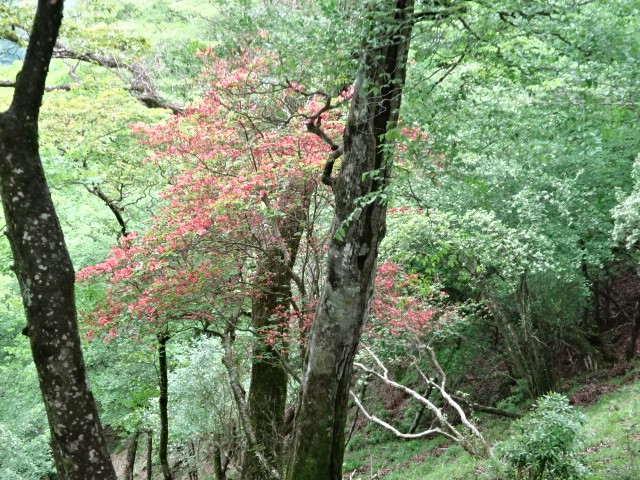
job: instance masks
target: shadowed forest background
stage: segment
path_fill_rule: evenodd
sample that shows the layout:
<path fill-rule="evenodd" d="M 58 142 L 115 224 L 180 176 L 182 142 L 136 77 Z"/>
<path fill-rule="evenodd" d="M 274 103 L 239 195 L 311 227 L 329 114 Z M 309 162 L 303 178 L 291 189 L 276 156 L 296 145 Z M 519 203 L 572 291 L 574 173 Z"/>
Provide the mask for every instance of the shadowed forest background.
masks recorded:
<path fill-rule="evenodd" d="M 41 107 L 35 104 L 39 156 L 75 273 L 75 308 L 86 372 L 102 427 L 91 432 L 105 447 L 118 479 L 260 480 L 389 479 L 635 479 L 640 477 L 640 385 L 638 381 L 640 196 L 640 6 L 636 0 L 374 0 L 90 1 L 64 1 L 64 18 L 53 50 Z M 0 245 L 0 479 L 80 479 L 72 465 L 76 446 L 55 439 L 54 406 L 33 363 L 44 357 L 54 371 L 66 369 L 62 354 L 38 351 L 30 288 L 16 280 L 25 269 L 8 241 L 30 241 L 2 217 Z M 15 171 L 10 116 L 22 106 L 17 75 L 22 68 L 37 5 L 57 3 L 11 0 L 0 3 L 0 111 L 0 168 L 6 213 L 23 198 L 6 193 Z M 50 271 L 31 248 L 36 272 L 28 278 L 65 278 L 65 269 Z M 92 478 L 116 479 L 106 472 Z"/>

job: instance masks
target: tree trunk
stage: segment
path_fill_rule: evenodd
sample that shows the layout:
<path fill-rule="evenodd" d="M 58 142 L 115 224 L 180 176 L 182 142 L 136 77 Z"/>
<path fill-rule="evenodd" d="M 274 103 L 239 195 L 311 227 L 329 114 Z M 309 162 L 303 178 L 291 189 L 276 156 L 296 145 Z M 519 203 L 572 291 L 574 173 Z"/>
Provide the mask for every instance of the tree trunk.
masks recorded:
<path fill-rule="evenodd" d="M 635 355 L 637 340 L 640 334 L 640 302 L 636 302 L 635 311 L 633 319 L 632 329 L 625 353 L 625 358 L 628 362 L 633 359 Z"/>
<path fill-rule="evenodd" d="M 50 428 L 53 454 L 58 476 L 62 480 L 116 479 L 107 449 L 93 396 L 88 384 L 78 330 L 74 291 L 75 275 L 45 177 L 39 154 L 38 135 L 38 119 L 49 63 L 62 19 L 63 1 L 40 0 L 22 70 L 17 78 L 13 99 L 10 108 L 0 115 L 0 191 L 14 263 L 13 267 L 20 286 L 27 322 L 24 332 L 29 338 Z"/>
<path fill-rule="evenodd" d="M 246 394 L 242 385 L 241 376 L 236 362 L 234 356 L 232 345 L 235 338 L 235 321 L 227 321 L 224 334 L 221 335 L 224 352 L 222 363 L 226 367 L 229 378 L 230 386 L 238 411 L 239 420 L 245 435 L 248 450 L 251 450 L 253 454 L 260 463 L 263 471 L 270 472 L 271 478 L 275 480 L 280 480 L 281 476 L 279 471 L 266 459 L 264 452 L 264 448 L 258 443 L 256 435 L 252 425 L 251 418 L 246 400 Z"/>
<path fill-rule="evenodd" d="M 331 182 L 335 198 L 335 211 L 328 257 L 327 273 L 311 332 L 302 381 L 302 390 L 291 447 L 290 465 L 286 476 L 290 480 L 341 480 L 344 447 L 344 434 L 348 399 L 354 360 L 372 294 L 378 248 L 386 229 L 386 214 L 385 189 L 391 172 L 391 147 L 385 134 L 396 128 L 402 90 L 404 83 L 409 43 L 412 30 L 414 5 L 413 0 L 383 0 L 371 3 L 368 13 L 371 27 L 365 42 L 343 139 L 344 154 L 340 173 Z"/>
<path fill-rule="evenodd" d="M 130 443 L 127 449 L 126 460 L 124 471 L 124 475 L 123 480 L 133 480 L 135 463 L 138 443 L 139 432 L 137 431 L 131 436 Z"/>
<path fill-rule="evenodd" d="M 158 452 L 162 472 L 165 480 L 173 480 L 168 458 L 168 372 L 166 348 L 166 344 L 170 338 L 168 332 L 160 332 L 158 336 L 159 379 L 160 394 L 159 399 L 160 427 L 160 434 Z"/>
<path fill-rule="evenodd" d="M 214 445 L 213 458 L 213 464 L 214 474 L 215 480 L 226 480 L 226 475 L 225 470 L 223 463 L 223 452 L 220 445 L 217 441 Z"/>
<path fill-rule="evenodd" d="M 243 480 L 273 480 L 273 470 L 281 472 L 283 465 L 282 460 L 288 376 L 283 362 L 287 355 L 287 347 L 279 337 L 273 343 L 265 336 L 270 329 L 280 335 L 286 331 L 286 327 L 279 325 L 283 319 L 277 316 L 278 311 L 288 312 L 291 306 L 291 274 L 297 255 L 301 237 L 305 227 L 301 220 L 306 218 L 313 183 L 309 182 L 307 186 L 303 186 L 303 200 L 300 205 L 287 212 L 284 218 L 273 226 L 280 241 L 273 246 L 267 248 L 257 276 L 259 289 L 255 294 L 252 304 L 252 327 L 262 335 L 254 341 L 250 387 L 248 398 L 248 406 L 252 428 L 258 443 L 252 448 L 248 442 L 243 459 L 242 476 Z M 253 449 L 260 449 L 269 466 L 265 465 Z"/>
<path fill-rule="evenodd" d="M 256 448 L 261 449 L 264 456 L 275 469 L 280 471 L 288 377 L 279 355 L 284 355 L 281 345 L 268 343 L 265 338 L 257 338 L 254 343 L 250 385 L 248 398 L 248 402 L 251 424 L 257 440 Z M 254 328 L 259 331 L 264 328 L 281 329 L 273 323 L 272 316 L 277 306 L 287 308 L 290 295 L 289 277 L 285 274 L 268 292 L 258 293 L 252 307 L 252 323 Z M 274 478 L 269 469 L 265 468 L 250 447 L 244 453 L 242 472 L 244 480 L 270 480 Z"/>
<path fill-rule="evenodd" d="M 147 466 L 147 480 L 152 480 L 153 462 L 153 433 L 150 429 L 147 433 L 147 456 L 146 460 Z"/>
<path fill-rule="evenodd" d="M 188 449 L 190 458 L 188 464 L 188 476 L 189 480 L 198 480 L 199 477 L 198 472 L 198 459 L 196 446 L 193 440 L 190 440 L 188 444 Z"/>

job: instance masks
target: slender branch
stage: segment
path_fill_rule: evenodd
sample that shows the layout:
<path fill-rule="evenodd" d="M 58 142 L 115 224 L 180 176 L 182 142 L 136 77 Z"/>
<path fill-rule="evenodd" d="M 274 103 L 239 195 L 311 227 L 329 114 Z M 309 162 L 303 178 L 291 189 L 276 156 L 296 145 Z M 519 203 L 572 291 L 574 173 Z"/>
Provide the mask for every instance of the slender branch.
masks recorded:
<path fill-rule="evenodd" d="M 456 402 L 465 404 L 472 409 L 476 411 L 510 418 L 517 419 L 522 418 L 522 414 L 515 412 L 511 412 L 506 410 L 488 406 L 480 404 L 469 399 L 461 395 L 451 394 L 451 396 Z"/>
<path fill-rule="evenodd" d="M 414 390 L 390 379 L 388 370 L 383 363 L 368 347 L 363 346 L 383 373 L 374 370 L 358 362 L 353 364 L 365 372 L 375 376 L 386 384 L 403 392 L 412 397 L 432 411 L 443 429 L 432 429 L 415 434 L 409 433 L 403 434 L 389 424 L 367 413 L 358 400 L 354 399 L 368 419 L 388 429 L 400 438 L 420 438 L 435 433 L 440 433 L 455 441 L 471 454 L 489 457 L 493 455 L 488 444 L 477 428 L 467 419 L 466 415 L 460 406 L 445 389 L 446 381 L 446 376 L 435 357 L 435 353 L 431 347 L 426 346 L 432 365 L 436 371 L 439 383 L 429 378 L 421 371 L 418 371 L 428 385 L 437 389 L 443 398 L 458 414 L 463 424 L 479 442 L 481 446 L 480 452 L 469 438 L 459 431 L 448 420 L 440 408 Z M 350 392 L 353 398 L 354 393 Z"/>
<path fill-rule="evenodd" d="M 434 428 L 418 433 L 410 434 L 412 433 L 403 433 L 388 423 L 369 413 L 364 407 L 355 393 L 350 389 L 350 394 L 353 400 L 365 417 L 369 420 L 381 426 L 390 431 L 399 438 L 408 439 L 417 439 L 426 437 L 435 434 L 439 434 L 449 438 L 452 440 L 457 441 L 457 439 L 450 434 L 439 428 Z"/>
<path fill-rule="evenodd" d="M 245 390 L 242 386 L 238 370 L 233 358 L 232 343 L 234 336 L 235 327 L 230 321 L 223 339 L 224 355 L 222 361 L 227 370 L 233 395 L 237 406 L 241 424 L 246 436 L 249 446 L 250 454 L 255 455 L 258 460 L 271 475 L 274 480 L 280 480 L 281 477 L 278 471 L 270 465 L 267 459 L 262 452 L 262 446 L 258 444 L 257 436 L 251 424 L 251 419 L 247 403 Z"/>
<path fill-rule="evenodd" d="M 329 145 L 332 151 L 324 166 L 321 178 L 322 183 L 332 187 L 333 181 L 331 177 L 334 163 L 343 154 L 343 147 L 332 140 L 321 127 L 322 114 L 328 111 L 340 107 L 351 99 L 347 97 L 335 104 L 332 104 L 332 98 L 327 94 L 323 92 L 316 92 L 310 93 L 302 91 L 294 85 L 287 81 L 289 87 L 301 94 L 307 96 L 321 96 L 325 98 L 325 105 L 308 118 L 305 124 L 308 131 L 317 136 L 322 140 Z"/>
<path fill-rule="evenodd" d="M 58 90 L 69 91 L 72 87 L 68 84 L 61 84 L 63 85 L 45 86 L 45 92 L 49 92 Z M 7 80 L 0 80 L 0 87 L 15 88 L 16 86 L 16 82 Z"/>
<path fill-rule="evenodd" d="M 104 202 L 114 215 L 120 227 L 119 237 L 121 236 L 125 237 L 128 235 L 126 222 L 122 215 L 124 208 L 120 206 L 116 203 L 117 201 L 110 198 L 102 190 L 98 185 L 94 184 L 89 185 L 85 184 L 83 185 L 89 192 L 97 197 Z"/>
<path fill-rule="evenodd" d="M 436 370 L 440 380 L 440 384 L 439 385 L 432 382 L 439 391 L 442 397 L 446 400 L 449 405 L 455 409 L 464 425 L 481 441 L 484 446 L 488 449 L 487 443 L 482 435 L 476 427 L 468 419 L 465 413 L 458 403 L 446 392 L 445 388 L 446 376 L 444 372 L 436 359 L 434 349 L 428 346 L 426 348 L 433 367 Z"/>

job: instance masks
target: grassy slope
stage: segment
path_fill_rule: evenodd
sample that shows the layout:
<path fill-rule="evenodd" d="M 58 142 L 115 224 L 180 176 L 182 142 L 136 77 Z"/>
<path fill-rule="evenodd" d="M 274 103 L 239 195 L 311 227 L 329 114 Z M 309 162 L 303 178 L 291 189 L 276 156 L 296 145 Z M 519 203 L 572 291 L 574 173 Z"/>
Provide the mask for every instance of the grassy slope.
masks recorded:
<path fill-rule="evenodd" d="M 583 441 L 579 455 L 582 461 L 588 465 L 593 475 L 591 480 L 640 480 L 640 383 L 637 369 L 631 372 L 636 377 L 629 382 L 629 375 L 611 379 L 605 384 L 606 389 L 616 388 L 613 392 L 604 395 L 594 404 L 588 407 L 578 407 L 587 417 L 582 436 Z M 391 441 L 360 448 L 346 454 L 344 473 L 350 474 L 355 471 L 352 480 L 372 479 L 374 474 L 387 480 L 438 480 L 491 479 L 488 461 L 474 459 L 456 445 L 446 448 L 441 438 L 435 440 L 403 442 Z M 496 441 L 508 434 L 508 423 L 486 418 L 481 420 L 487 438 Z"/>

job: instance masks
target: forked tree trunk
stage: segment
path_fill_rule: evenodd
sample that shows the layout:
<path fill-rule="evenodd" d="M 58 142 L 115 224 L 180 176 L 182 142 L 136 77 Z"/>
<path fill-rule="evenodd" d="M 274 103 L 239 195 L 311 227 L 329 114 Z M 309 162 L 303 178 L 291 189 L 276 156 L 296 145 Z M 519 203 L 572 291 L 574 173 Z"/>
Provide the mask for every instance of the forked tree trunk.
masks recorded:
<path fill-rule="evenodd" d="M 50 428 L 53 454 L 59 480 L 115 480 L 116 476 L 107 449 L 93 396 L 88 384 L 78 330 L 74 291 L 75 275 L 45 177 L 39 153 L 38 134 L 38 118 L 49 64 L 62 19 L 63 0 L 40 0 L 22 69 L 17 78 L 13 99 L 9 109 L 0 115 L 0 190 L 6 223 L 6 233 L 12 249 L 14 269 L 21 290 L 27 323 L 24 332 L 29 338 Z"/>
<path fill-rule="evenodd" d="M 341 171 L 331 182 L 335 198 L 333 234 L 328 253 L 327 273 L 311 332 L 303 376 L 301 395 L 291 447 L 287 480 L 341 480 L 344 447 L 344 434 L 348 399 L 354 360 L 372 294 L 378 248 L 386 229 L 386 205 L 384 191 L 391 173 L 391 146 L 385 134 L 396 127 L 405 75 L 409 42 L 413 26 L 414 0 L 378 0 L 370 3 L 369 18 L 370 30 L 367 34 L 343 139 L 344 149 Z"/>

